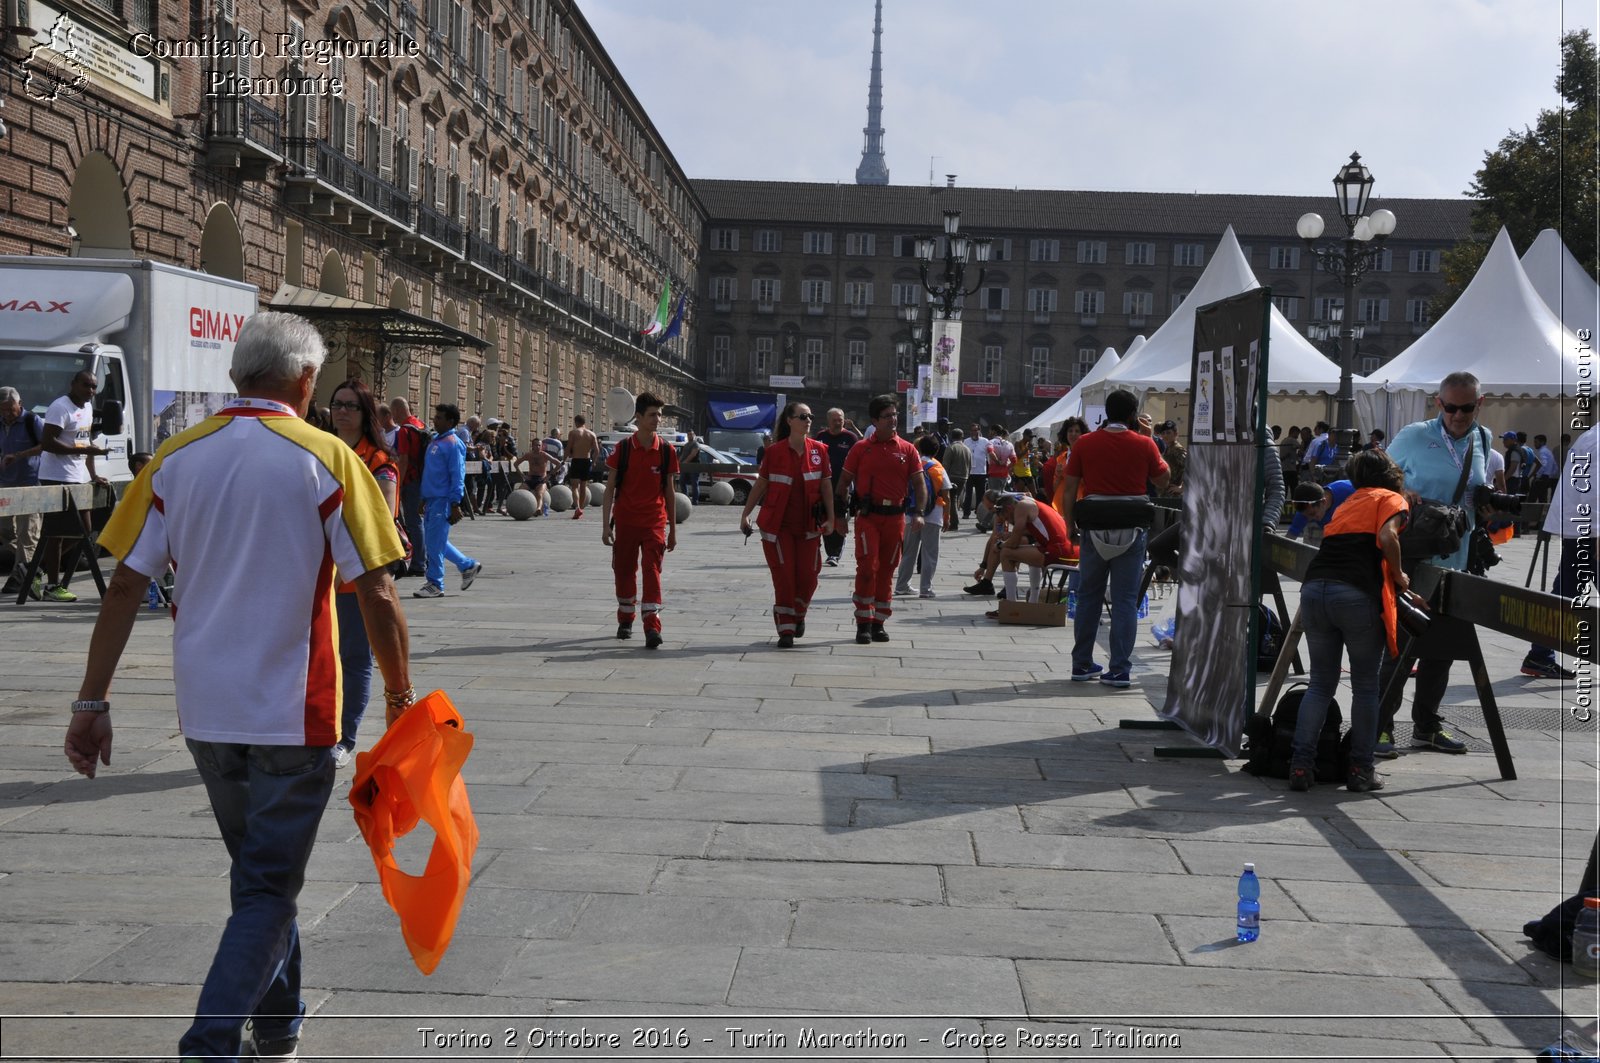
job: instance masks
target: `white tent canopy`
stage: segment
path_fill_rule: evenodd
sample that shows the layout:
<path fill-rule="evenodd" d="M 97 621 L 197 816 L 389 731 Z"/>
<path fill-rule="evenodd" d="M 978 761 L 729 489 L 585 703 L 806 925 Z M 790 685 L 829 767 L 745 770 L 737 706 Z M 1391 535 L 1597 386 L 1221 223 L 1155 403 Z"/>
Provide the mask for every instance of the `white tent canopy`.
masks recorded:
<path fill-rule="evenodd" d="M 1182 304 L 1136 353 L 1132 347 L 1116 368 L 1085 401 L 1096 401 L 1116 387 L 1134 391 L 1188 391 L 1191 381 L 1195 311 L 1202 306 L 1260 287 L 1230 225 L 1225 231 L 1211 261 Z M 1268 385 L 1272 394 L 1321 394 L 1337 392 L 1339 368 L 1298 332 L 1274 306 L 1270 313 Z"/>
<path fill-rule="evenodd" d="M 1105 378 L 1121 360 L 1113 348 L 1107 347 L 1089 373 L 1070 391 L 1046 410 L 1011 434 L 1012 441 L 1020 439 L 1023 430 L 1032 428 L 1036 436 L 1042 435 L 1048 440 L 1054 440 L 1060 425 L 1070 417 L 1082 415 L 1084 403 L 1083 389 Z M 1130 352 L 1142 345 L 1144 337 L 1139 336 L 1130 345 Z"/>
<path fill-rule="evenodd" d="M 1571 253 L 1555 230 L 1547 228 L 1541 232 L 1521 259 L 1521 264 L 1533 287 L 1547 305 L 1573 333 L 1586 328 L 1593 334 L 1600 331 L 1600 288 Z"/>
<path fill-rule="evenodd" d="M 1527 397 L 1543 401 L 1577 393 L 1579 342 L 1535 290 L 1519 261 L 1507 231 L 1502 229 L 1473 279 L 1449 310 L 1423 335 L 1392 360 L 1358 384 L 1357 411 L 1361 424 L 1393 430 L 1431 414 L 1430 401 L 1442 379 L 1452 372 L 1467 371 L 1478 377 L 1481 393 L 1502 401 Z"/>

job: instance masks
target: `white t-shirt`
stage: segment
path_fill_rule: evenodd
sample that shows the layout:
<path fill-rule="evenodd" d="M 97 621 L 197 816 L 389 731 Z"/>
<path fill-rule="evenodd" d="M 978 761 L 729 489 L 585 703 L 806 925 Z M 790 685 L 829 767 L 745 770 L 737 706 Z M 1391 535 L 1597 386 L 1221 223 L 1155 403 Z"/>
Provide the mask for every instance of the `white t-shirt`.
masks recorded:
<path fill-rule="evenodd" d="M 1543 530 L 1557 536 L 1572 538 L 1592 537 L 1596 535 L 1598 497 L 1593 471 L 1600 449 L 1600 426 L 1590 428 L 1577 439 L 1567 454 L 1566 467 L 1557 478 Z"/>
<path fill-rule="evenodd" d="M 1485 454 L 1485 477 L 1490 486 L 1494 484 L 1495 473 L 1505 471 L 1506 464 L 1503 454 L 1491 447 Z"/>
<path fill-rule="evenodd" d="M 980 437 L 976 439 L 968 438 L 962 440 L 962 445 L 968 449 L 971 455 L 971 475 L 981 476 L 985 475 L 988 461 L 989 447 L 988 440 Z"/>
<path fill-rule="evenodd" d="M 45 414 L 44 421 L 45 426 L 54 425 L 61 429 L 56 441 L 68 446 L 89 447 L 93 417 L 92 402 L 78 407 L 69 396 L 63 395 L 52 403 Z M 59 455 L 46 451 L 39 456 L 39 476 L 41 480 L 51 480 L 69 483 L 87 483 L 90 479 L 87 466 L 87 455 L 73 456 Z"/>

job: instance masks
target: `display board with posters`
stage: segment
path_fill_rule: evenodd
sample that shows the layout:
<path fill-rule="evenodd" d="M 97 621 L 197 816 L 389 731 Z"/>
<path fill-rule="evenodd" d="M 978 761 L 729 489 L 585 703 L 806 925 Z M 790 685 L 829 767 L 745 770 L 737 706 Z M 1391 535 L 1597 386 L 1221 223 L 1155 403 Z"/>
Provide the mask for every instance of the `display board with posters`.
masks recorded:
<path fill-rule="evenodd" d="M 1237 756 L 1247 714 L 1254 710 L 1258 575 L 1255 562 L 1260 550 L 1264 476 L 1263 455 L 1257 441 L 1265 438 L 1265 423 L 1270 289 L 1258 288 L 1196 310 L 1191 394 L 1195 396 L 1184 485 L 1176 636 L 1165 703 L 1159 715 L 1178 723 L 1194 737 L 1228 756 Z"/>

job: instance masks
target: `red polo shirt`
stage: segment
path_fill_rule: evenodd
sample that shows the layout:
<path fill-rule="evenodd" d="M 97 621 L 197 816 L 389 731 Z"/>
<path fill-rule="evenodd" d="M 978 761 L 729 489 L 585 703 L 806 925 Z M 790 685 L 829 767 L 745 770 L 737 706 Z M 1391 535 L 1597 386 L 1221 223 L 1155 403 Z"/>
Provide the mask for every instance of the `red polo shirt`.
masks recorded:
<path fill-rule="evenodd" d="M 882 439 L 883 433 L 875 433 L 872 437 L 854 445 L 845 459 L 844 469 L 851 473 L 856 493 L 867 502 L 901 507 L 914 479 L 921 472 L 921 456 L 913 444 L 897 435 L 890 439 Z"/>
<path fill-rule="evenodd" d="M 1141 495 L 1147 492 L 1147 482 L 1167 472 L 1168 468 L 1153 440 L 1137 432 L 1118 426 L 1114 428 L 1105 427 L 1082 436 L 1070 451 L 1065 470 L 1066 475 L 1080 477 L 1083 495 Z"/>

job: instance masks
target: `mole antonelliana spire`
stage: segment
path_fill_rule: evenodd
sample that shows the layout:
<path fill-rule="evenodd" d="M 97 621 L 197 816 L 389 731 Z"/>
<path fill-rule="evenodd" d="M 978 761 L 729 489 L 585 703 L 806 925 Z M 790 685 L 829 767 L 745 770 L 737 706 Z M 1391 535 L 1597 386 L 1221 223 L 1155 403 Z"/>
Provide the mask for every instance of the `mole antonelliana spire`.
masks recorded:
<path fill-rule="evenodd" d="M 882 56 L 881 47 L 882 25 L 882 0 L 876 0 L 872 59 L 869 92 L 867 125 L 864 130 L 864 144 L 861 161 L 856 172 L 856 183 L 862 185 L 889 185 L 889 173 L 883 149 L 884 130 L 882 124 Z"/>

